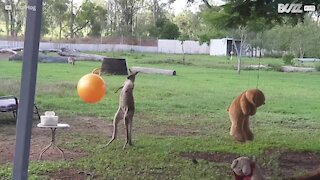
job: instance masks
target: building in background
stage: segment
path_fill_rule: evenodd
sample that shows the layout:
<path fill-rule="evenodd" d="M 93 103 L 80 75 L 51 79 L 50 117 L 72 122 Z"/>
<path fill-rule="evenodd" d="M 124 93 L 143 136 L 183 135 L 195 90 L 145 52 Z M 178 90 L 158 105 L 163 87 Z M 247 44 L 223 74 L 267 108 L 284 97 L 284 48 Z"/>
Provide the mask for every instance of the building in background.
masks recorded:
<path fill-rule="evenodd" d="M 237 40 L 232 38 L 224 38 L 220 39 L 211 39 L 210 42 L 210 55 L 215 56 L 230 56 L 230 55 L 232 51 L 233 55 L 237 55 L 237 51 L 238 49 L 238 53 L 240 49 L 241 40 Z M 247 53 L 244 51 L 243 50 L 242 55 L 244 55 Z M 236 49 L 237 47 L 237 50 Z"/>

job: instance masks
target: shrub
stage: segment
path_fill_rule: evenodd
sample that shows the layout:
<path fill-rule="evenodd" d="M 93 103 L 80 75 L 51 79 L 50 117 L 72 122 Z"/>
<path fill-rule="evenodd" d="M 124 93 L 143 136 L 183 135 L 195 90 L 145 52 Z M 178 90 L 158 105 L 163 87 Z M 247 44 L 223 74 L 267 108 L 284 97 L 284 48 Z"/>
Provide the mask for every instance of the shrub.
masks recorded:
<path fill-rule="evenodd" d="M 282 57 L 284 64 L 289 65 L 293 65 L 293 61 L 294 57 L 295 57 L 293 53 L 287 53 L 282 56 Z"/>
<path fill-rule="evenodd" d="M 282 56 L 282 52 L 277 52 L 268 51 L 264 52 L 264 56 L 263 54 L 264 57 L 277 58 L 281 58 Z"/>

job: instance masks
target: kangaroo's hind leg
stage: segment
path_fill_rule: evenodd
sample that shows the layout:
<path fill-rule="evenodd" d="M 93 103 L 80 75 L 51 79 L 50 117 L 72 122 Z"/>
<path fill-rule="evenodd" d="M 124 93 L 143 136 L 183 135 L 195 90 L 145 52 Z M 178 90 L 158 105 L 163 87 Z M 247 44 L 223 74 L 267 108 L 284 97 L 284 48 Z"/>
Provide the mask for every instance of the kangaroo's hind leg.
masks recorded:
<path fill-rule="evenodd" d="M 117 135 L 118 124 L 121 119 L 123 119 L 124 115 L 124 114 L 123 110 L 119 107 L 114 117 L 113 126 L 113 132 L 111 140 L 108 142 L 106 146 L 107 146 L 114 141 Z"/>
<path fill-rule="evenodd" d="M 126 142 L 123 147 L 124 149 L 128 143 L 131 147 L 133 145 L 132 142 L 132 126 L 133 112 L 134 114 L 133 110 L 129 109 L 127 109 L 124 116 L 124 120 L 126 131 Z"/>

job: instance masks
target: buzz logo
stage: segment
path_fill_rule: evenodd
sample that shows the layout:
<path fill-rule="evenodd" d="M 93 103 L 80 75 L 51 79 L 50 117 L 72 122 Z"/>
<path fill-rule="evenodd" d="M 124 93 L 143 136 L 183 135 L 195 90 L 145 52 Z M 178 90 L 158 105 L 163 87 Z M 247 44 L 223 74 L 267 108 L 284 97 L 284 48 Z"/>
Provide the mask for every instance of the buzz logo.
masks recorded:
<path fill-rule="evenodd" d="M 290 4 L 286 3 L 288 4 L 278 4 L 278 13 L 302 13 L 303 11 L 302 7 L 304 6 L 301 4 Z"/>
<path fill-rule="evenodd" d="M 311 4 L 311 5 L 294 4 L 290 4 L 286 3 L 288 4 L 278 4 L 278 13 L 303 13 L 303 11 L 306 12 L 312 12 L 316 11 L 316 6 Z"/>

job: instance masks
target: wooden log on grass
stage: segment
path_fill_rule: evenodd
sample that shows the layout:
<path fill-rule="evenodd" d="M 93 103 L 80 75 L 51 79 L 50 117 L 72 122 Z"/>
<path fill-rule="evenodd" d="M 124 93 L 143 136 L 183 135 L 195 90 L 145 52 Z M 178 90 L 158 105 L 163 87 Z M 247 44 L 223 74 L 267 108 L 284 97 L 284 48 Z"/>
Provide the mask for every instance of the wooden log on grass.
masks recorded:
<path fill-rule="evenodd" d="M 264 69 L 268 69 L 269 67 L 265 65 L 241 65 L 241 69 L 248 70 L 253 70 Z M 237 68 L 237 66 L 234 66 L 235 71 Z"/>
<path fill-rule="evenodd" d="M 311 72 L 316 71 L 315 68 L 308 68 L 302 67 L 286 66 L 282 66 L 281 69 L 281 71 L 286 72 Z"/>
<path fill-rule="evenodd" d="M 39 62 L 48 63 L 67 63 L 68 61 L 67 62 L 67 57 L 55 56 L 50 56 L 39 54 L 38 59 Z M 22 61 L 23 57 L 23 55 L 19 54 L 15 54 L 17 55 L 14 55 L 10 57 L 9 56 L 9 61 Z"/>
<path fill-rule="evenodd" d="M 5 49 L 0 49 L 0 53 L 9 53 L 13 55 L 17 54 L 17 52 L 9 48 L 3 48 Z"/>
<path fill-rule="evenodd" d="M 73 57 L 77 60 L 90 60 L 99 61 L 103 61 L 104 58 L 108 58 L 105 56 L 98 55 L 92 54 L 81 53 L 77 52 L 63 51 L 57 53 L 61 56 Z"/>
<path fill-rule="evenodd" d="M 130 71 L 136 72 L 138 71 L 139 73 L 152 74 L 157 74 L 170 75 L 174 76 L 176 75 L 176 71 L 174 70 L 161 69 L 157 68 L 140 67 L 134 67 L 136 66 L 129 68 L 132 70 Z"/>

